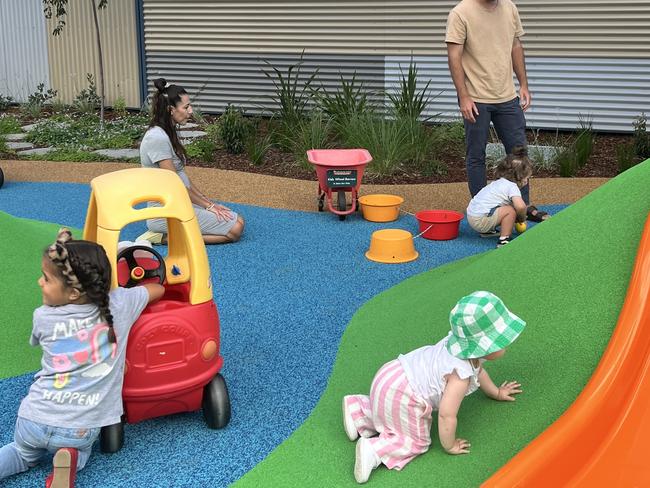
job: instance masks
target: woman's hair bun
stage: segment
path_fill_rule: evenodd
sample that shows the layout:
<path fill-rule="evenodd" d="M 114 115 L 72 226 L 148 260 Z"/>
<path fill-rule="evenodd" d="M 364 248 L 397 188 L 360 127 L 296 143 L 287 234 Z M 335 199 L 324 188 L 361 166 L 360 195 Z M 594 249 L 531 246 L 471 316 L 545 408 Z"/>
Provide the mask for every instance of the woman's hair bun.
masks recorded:
<path fill-rule="evenodd" d="M 153 81 L 153 83 L 155 87 L 158 91 L 162 93 L 164 90 L 167 83 L 165 79 L 163 78 L 158 78 Z"/>
<path fill-rule="evenodd" d="M 527 147 L 522 145 L 518 145 L 520 146 L 515 146 L 512 150 L 512 155 L 516 157 L 521 158 L 526 157 L 528 154 Z"/>

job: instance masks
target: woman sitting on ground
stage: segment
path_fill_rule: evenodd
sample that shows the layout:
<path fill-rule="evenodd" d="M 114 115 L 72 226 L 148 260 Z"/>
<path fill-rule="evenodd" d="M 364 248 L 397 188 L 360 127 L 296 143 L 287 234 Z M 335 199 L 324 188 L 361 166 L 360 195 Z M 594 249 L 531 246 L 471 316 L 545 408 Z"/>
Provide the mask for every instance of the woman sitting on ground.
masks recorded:
<path fill-rule="evenodd" d="M 186 151 L 179 139 L 176 127 L 187 123 L 192 116 L 192 109 L 188 93 L 181 86 L 168 84 L 164 78 L 154 80 L 155 91 L 152 97 L 152 119 L 140 145 L 141 166 L 151 168 L 160 168 L 173 171 L 179 176 L 187 188 L 204 240 L 206 244 L 219 244 L 239 241 L 244 228 L 244 220 L 235 212 L 224 206 L 209 199 L 193 184 L 185 171 Z M 147 223 L 148 231 L 137 239 L 148 240 L 154 244 L 166 244 L 167 224 L 166 219 L 148 219 Z M 149 202 L 149 206 L 160 206 L 155 202 Z"/>

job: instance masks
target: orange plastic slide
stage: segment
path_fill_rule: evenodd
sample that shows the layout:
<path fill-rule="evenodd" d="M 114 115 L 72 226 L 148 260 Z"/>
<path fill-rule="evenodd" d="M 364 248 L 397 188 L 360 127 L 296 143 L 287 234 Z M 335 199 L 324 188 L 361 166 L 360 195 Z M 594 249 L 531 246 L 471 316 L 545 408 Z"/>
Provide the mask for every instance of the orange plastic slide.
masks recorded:
<path fill-rule="evenodd" d="M 576 400 L 560 418 L 480 486 L 484 488 L 535 487 L 650 487 L 650 368 L 650 214 L 644 229 L 624 304 L 615 329 L 604 355 L 590 380 Z"/>

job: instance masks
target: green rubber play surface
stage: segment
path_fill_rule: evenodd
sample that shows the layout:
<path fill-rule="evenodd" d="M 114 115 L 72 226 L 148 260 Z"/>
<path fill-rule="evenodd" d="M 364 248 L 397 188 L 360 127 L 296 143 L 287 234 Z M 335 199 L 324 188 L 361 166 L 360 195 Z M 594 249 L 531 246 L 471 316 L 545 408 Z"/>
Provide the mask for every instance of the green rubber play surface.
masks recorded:
<path fill-rule="evenodd" d="M 41 305 L 41 294 L 37 282 L 40 275 L 40 261 L 44 248 L 51 244 L 59 228 L 59 225 L 24 219 L 18 219 L 0 211 L 0 227 L 3 237 L 0 241 L 0 254 L 2 261 L 4 279 L 0 280 L 0 297 L 3 297 L 3 312 L 7 329 L 0 334 L 0 349 L 2 356 L 0 363 L 0 378 L 10 377 L 39 369 L 41 353 L 40 349 L 29 345 L 32 323 L 32 316 L 34 309 Z M 20 294 L 15 292 L 21 290 Z"/>
<path fill-rule="evenodd" d="M 448 313 L 458 298 L 474 290 L 489 290 L 501 297 L 510 309 L 528 322 L 527 328 L 502 359 L 485 365 L 495 382 L 519 380 L 525 390 L 514 403 L 494 402 L 478 391 L 463 402 L 459 416 L 458 436 L 472 441 L 471 455 L 449 456 L 441 450 L 434 421 L 431 451 L 417 458 L 400 473 L 379 467 L 370 478 L 370 486 L 435 487 L 472 487 L 480 484 L 556 419 L 570 405 L 583 388 L 597 364 L 614 327 L 625 296 L 641 232 L 650 208 L 650 160 L 633 168 L 499 250 L 468 258 L 414 277 L 368 301 L 353 317 L 342 339 L 328 387 L 306 423 L 235 485 L 239 487 L 278 486 L 353 486 L 354 443 L 348 441 L 341 424 L 341 398 L 348 393 L 367 393 L 376 369 L 399 354 L 438 340 L 448 332 Z"/>

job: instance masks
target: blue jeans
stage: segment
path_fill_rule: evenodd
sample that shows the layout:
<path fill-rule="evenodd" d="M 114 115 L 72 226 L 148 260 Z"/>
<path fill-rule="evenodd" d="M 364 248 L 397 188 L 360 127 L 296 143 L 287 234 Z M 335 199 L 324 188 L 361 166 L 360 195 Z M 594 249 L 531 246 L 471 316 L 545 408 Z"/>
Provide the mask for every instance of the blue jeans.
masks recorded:
<path fill-rule="evenodd" d="M 516 145 L 526 145 L 526 123 L 523 111 L 520 105 L 519 96 L 510 101 L 496 104 L 476 103 L 479 113 L 476 117 L 476 122 L 472 123 L 464 119 L 466 145 L 467 149 L 466 156 L 466 162 L 469 190 L 473 198 L 481 189 L 487 185 L 486 167 L 485 163 L 486 153 L 486 145 L 488 140 L 490 123 L 492 122 L 499 138 L 503 143 L 506 154 L 510 154 Z M 529 186 L 527 185 L 521 189 L 522 197 L 526 204 L 529 205 Z"/>
<path fill-rule="evenodd" d="M 92 447 L 100 432 L 100 428 L 88 429 L 75 429 L 54 427 L 34 422 L 18 417 L 15 425 L 14 442 L 0 448 L 0 480 L 17 473 L 23 472 L 38 464 L 41 459 L 48 452 L 52 454 L 62 447 L 74 448 L 78 450 L 78 457 L 77 470 L 83 469 L 90 455 Z"/>

